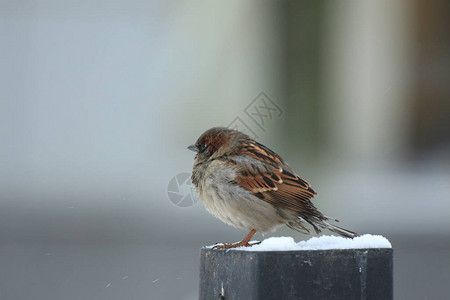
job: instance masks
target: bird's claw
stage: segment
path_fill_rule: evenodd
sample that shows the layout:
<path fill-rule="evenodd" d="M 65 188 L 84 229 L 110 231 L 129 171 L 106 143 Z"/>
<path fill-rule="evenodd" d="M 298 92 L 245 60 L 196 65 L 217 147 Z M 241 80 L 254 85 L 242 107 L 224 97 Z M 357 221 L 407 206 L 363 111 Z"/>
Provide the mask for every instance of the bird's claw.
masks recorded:
<path fill-rule="evenodd" d="M 250 247 L 261 243 L 261 241 L 253 242 L 249 242 L 243 243 L 241 240 L 241 242 L 229 244 L 227 243 L 218 243 L 211 248 L 214 249 L 228 249 L 242 247 Z"/>

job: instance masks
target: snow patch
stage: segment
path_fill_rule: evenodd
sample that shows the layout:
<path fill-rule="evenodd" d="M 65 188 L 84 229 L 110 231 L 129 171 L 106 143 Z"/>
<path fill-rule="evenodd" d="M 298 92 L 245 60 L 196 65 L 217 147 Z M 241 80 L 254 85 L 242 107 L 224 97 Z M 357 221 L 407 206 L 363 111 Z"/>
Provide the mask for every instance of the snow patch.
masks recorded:
<path fill-rule="evenodd" d="M 317 237 L 313 237 L 308 240 L 296 243 L 292 237 L 272 237 L 264 240 L 259 244 L 248 247 L 242 247 L 231 249 L 229 250 L 250 251 L 286 251 L 309 250 L 319 250 L 342 249 L 355 249 L 378 248 L 392 248 L 392 246 L 388 239 L 380 235 L 365 234 L 354 238 L 353 239 L 336 236 L 328 236 L 326 235 Z"/>

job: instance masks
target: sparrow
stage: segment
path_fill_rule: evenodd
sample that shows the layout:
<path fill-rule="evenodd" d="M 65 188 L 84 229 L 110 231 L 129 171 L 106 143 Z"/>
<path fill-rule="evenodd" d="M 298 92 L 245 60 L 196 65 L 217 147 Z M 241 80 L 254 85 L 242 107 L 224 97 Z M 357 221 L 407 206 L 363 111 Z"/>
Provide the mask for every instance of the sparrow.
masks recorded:
<path fill-rule="evenodd" d="M 338 222 L 338 220 L 325 216 L 314 206 L 311 200 L 317 194 L 310 184 L 296 174 L 278 154 L 239 131 L 223 127 L 214 127 L 204 132 L 188 149 L 196 152 L 191 179 L 207 211 L 225 223 L 237 228 L 249 230 L 248 234 L 240 242 L 232 244 L 223 244 L 215 248 L 221 248 L 249 247 L 256 243 L 249 242 L 256 232 L 265 233 L 272 232 L 280 226 L 285 225 L 290 228 L 305 234 L 311 233 L 305 225 L 309 224 L 318 235 L 322 229 L 327 229 L 342 236 L 351 238 L 356 237 L 356 233 L 331 224 L 330 220 Z"/>

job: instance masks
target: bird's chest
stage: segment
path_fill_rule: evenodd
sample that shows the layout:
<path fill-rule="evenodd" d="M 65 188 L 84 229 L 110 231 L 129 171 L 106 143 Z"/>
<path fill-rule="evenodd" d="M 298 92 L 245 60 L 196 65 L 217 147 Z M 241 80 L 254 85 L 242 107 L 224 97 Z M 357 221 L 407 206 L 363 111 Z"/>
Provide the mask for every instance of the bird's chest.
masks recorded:
<path fill-rule="evenodd" d="M 198 192 L 201 197 L 209 197 L 218 194 L 219 190 L 224 188 L 228 188 L 231 186 L 230 182 L 233 181 L 236 176 L 236 169 L 231 167 L 220 161 L 211 161 L 213 162 L 195 165 L 192 173 L 191 179 Z"/>
<path fill-rule="evenodd" d="M 241 208 L 243 193 L 247 193 L 243 188 L 231 183 L 237 172 L 233 169 L 216 163 L 204 168 L 199 168 L 193 171 L 192 180 L 205 207 L 209 212 L 227 224 L 238 227 L 242 227 L 236 219 L 236 216 Z"/>

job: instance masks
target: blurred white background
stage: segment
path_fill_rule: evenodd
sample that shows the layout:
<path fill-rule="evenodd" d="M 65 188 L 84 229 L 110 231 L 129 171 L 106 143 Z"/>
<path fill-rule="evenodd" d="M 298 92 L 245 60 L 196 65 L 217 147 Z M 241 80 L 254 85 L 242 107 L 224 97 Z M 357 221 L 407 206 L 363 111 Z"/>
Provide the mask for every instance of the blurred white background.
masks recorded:
<path fill-rule="evenodd" d="M 383 234 L 392 241 L 395 251 L 395 299 L 443 299 L 450 274 L 450 201 L 450 5 L 444 1 L 363 1 L 110 1 L 0 1 L 0 242 L 0 299 L 193 299 L 197 298 L 199 247 L 216 242 L 239 240 L 245 233 L 227 226 L 209 215 L 200 203 L 182 208 L 169 201 L 168 184 L 175 175 L 191 171 L 194 154 L 186 149 L 206 128 L 228 125 L 237 118 L 258 136 L 258 140 L 280 154 L 320 193 L 314 204 L 327 214 L 341 219 L 341 225 L 361 233 Z M 282 110 L 282 114 L 266 119 L 263 127 L 258 126 L 246 112 L 255 107 L 262 91 Z M 309 238 L 283 228 L 273 235 L 291 235 L 297 240 Z"/>

